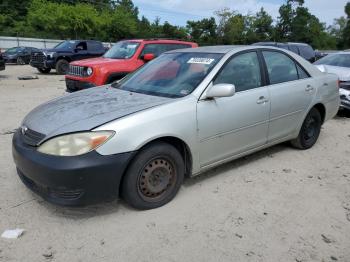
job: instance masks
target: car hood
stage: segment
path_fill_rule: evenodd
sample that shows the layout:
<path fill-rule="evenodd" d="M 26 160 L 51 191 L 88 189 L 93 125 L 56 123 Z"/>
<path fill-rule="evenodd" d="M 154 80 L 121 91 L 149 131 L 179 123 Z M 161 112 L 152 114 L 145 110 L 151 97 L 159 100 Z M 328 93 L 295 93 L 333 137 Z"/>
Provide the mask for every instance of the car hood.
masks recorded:
<path fill-rule="evenodd" d="M 335 66 L 325 65 L 316 65 L 316 66 L 319 70 L 323 72 L 336 74 L 339 78 L 340 81 L 350 81 L 350 68 L 344 67 Z"/>
<path fill-rule="evenodd" d="M 98 66 L 98 67 L 113 63 L 113 65 L 115 65 L 119 63 L 125 63 L 126 60 L 124 59 L 115 59 L 100 57 L 95 58 L 85 59 L 77 61 L 71 63 L 72 65 L 76 65 L 89 67 L 93 67 Z"/>
<path fill-rule="evenodd" d="M 51 137 L 66 133 L 90 130 L 101 125 L 116 119 L 153 107 L 170 102 L 175 99 L 148 95 L 126 91 L 114 88 L 110 86 L 102 86 L 66 95 L 43 104 L 31 111 L 22 122 L 22 126 L 45 135 L 45 137 L 41 142 Z"/>

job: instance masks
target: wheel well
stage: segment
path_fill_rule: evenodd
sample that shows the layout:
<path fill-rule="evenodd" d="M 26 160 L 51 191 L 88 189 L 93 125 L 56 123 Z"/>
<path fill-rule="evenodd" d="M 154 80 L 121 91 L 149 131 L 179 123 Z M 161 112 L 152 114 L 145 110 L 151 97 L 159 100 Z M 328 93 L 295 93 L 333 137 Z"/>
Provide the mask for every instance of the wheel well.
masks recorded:
<path fill-rule="evenodd" d="M 175 147 L 180 153 L 183 158 L 185 166 L 185 176 L 189 177 L 191 175 L 192 169 L 192 155 L 190 150 L 188 146 L 185 142 L 178 138 L 168 136 L 170 137 L 162 137 L 151 141 L 145 145 L 143 147 L 147 146 L 155 142 L 164 142 L 169 144 Z"/>
<path fill-rule="evenodd" d="M 71 62 L 71 59 L 69 57 L 61 56 L 62 57 L 58 57 L 56 60 L 57 63 L 59 60 L 65 60 L 69 62 Z"/>
<path fill-rule="evenodd" d="M 320 103 L 317 104 L 313 107 L 316 108 L 319 112 L 321 116 L 322 122 L 323 125 L 325 118 L 326 114 L 326 110 L 324 105 Z"/>

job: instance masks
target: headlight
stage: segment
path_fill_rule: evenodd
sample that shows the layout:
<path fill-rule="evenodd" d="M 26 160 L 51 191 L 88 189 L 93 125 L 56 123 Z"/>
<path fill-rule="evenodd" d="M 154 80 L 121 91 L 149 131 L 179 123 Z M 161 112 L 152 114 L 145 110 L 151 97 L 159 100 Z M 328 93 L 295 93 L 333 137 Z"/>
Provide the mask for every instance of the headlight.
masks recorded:
<path fill-rule="evenodd" d="M 89 152 L 97 148 L 103 144 L 108 140 L 114 135 L 114 131 L 97 131 L 95 132 L 84 132 L 65 135 L 60 136 L 49 140 L 45 142 L 40 146 L 39 145 L 38 151 L 45 154 L 61 156 L 75 156 L 84 154 Z"/>
<path fill-rule="evenodd" d="M 49 58 L 53 58 L 53 57 L 55 53 L 56 52 L 44 52 L 44 55 Z"/>
<path fill-rule="evenodd" d="M 92 75 L 93 71 L 94 70 L 90 67 L 89 66 L 86 70 L 86 72 L 88 76 Z"/>

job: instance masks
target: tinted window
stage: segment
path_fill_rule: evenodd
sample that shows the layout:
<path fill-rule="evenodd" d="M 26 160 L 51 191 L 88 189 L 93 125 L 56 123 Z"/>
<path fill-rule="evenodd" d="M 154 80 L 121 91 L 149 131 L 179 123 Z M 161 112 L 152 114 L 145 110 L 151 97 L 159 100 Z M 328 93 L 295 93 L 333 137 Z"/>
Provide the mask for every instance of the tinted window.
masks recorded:
<path fill-rule="evenodd" d="M 277 47 L 280 48 L 284 49 L 289 50 L 288 45 L 286 44 L 279 44 L 281 43 L 277 44 Z"/>
<path fill-rule="evenodd" d="M 88 49 L 94 51 L 98 51 L 103 50 L 103 48 L 102 43 L 96 42 L 88 42 Z"/>
<path fill-rule="evenodd" d="M 295 45 L 290 45 L 289 48 L 291 51 L 297 54 L 299 54 L 299 51 L 297 46 Z"/>
<path fill-rule="evenodd" d="M 299 46 L 300 55 L 304 58 L 308 60 L 312 60 L 313 59 L 315 55 L 314 51 L 310 46 L 302 45 L 303 46 Z"/>
<path fill-rule="evenodd" d="M 298 79 L 298 75 L 296 67 L 294 61 L 287 56 L 283 54 L 278 52 L 268 51 L 263 51 L 263 56 L 264 56 L 267 68 L 270 81 L 270 84 L 275 84 L 290 81 L 296 80 Z"/>
<path fill-rule="evenodd" d="M 349 52 L 348 54 L 343 53 L 345 54 L 331 54 L 327 56 L 322 58 L 314 63 L 314 64 L 319 65 L 327 65 L 343 67 L 349 67 L 350 69 L 350 56 Z"/>
<path fill-rule="evenodd" d="M 236 92 L 238 92 L 256 88 L 261 86 L 261 76 L 259 63 L 258 58 L 256 52 L 251 52 L 243 54 L 237 56 L 232 59 L 224 66 L 222 70 L 215 79 L 214 84 L 225 83 L 234 84 L 236 88 Z"/>
<path fill-rule="evenodd" d="M 298 65 L 297 64 L 298 76 L 299 74 L 299 79 L 302 79 L 309 78 L 309 76 L 303 68 L 302 68 Z"/>
<path fill-rule="evenodd" d="M 85 42 L 80 42 L 76 45 L 76 49 L 81 50 L 87 50 L 87 43 Z"/>
<path fill-rule="evenodd" d="M 187 48 L 191 47 L 190 45 L 182 44 L 146 44 L 141 54 L 142 55 L 150 53 L 155 54 L 153 55 L 158 56 L 163 53 L 167 51 L 178 49 Z"/>

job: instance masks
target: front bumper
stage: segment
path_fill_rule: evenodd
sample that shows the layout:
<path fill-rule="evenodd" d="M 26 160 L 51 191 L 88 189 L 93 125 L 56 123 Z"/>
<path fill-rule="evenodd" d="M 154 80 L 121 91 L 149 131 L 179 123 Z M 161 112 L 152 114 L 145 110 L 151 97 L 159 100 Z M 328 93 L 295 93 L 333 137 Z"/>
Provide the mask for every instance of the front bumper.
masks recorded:
<path fill-rule="evenodd" d="M 66 77 L 65 79 L 66 83 L 66 91 L 69 92 L 73 92 L 89 88 L 95 87 L 95 84 L 88 82 L 76 80 L 70 79 Z"/>
<path fill-rule="evenodd" d="M 92 204 L 104 200 L 117 198 L 118 194 L 120 182 L 128 164 L 135 152 L 124 153 L 120 154 L 103 156 L 94 151 L 80 156 L 68 157 L 55 156 L 43 154 L 37 151 L 36 148 L 28 145 L 23 142 L 21 133 L 18 130 L 13 137 L 12 151 L 18 174 L 22 181 L 27 187 L 41 196 L 50 202 L 61 205 L 68 205 L 70 206 Z"/>
<path fill-rule="evenodd" d="M 37 68 L 41 69 L 42 68 L 46 68 L 55 69 L 56 64 L 55 61 L 56 60 L 46 60 L 44 59 L 43 61 L 39 61 L 31 60 L 30 63 L 31 66 Z"/>

